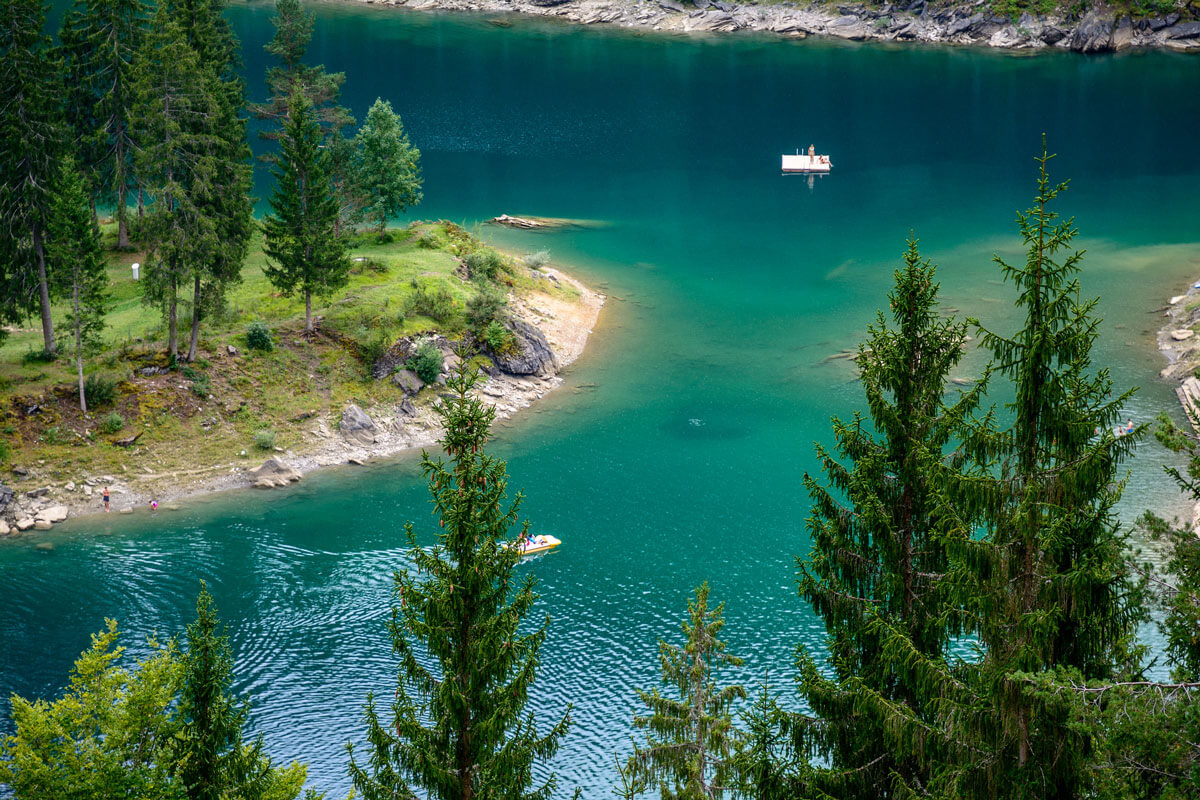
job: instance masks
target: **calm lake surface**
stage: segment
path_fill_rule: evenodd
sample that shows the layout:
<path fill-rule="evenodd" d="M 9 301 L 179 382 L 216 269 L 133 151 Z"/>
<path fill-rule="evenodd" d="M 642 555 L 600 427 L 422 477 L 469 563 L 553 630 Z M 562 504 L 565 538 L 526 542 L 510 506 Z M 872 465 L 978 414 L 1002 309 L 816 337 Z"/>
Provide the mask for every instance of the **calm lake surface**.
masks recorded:
<path fill-rule="evenodd" d="M 729 646 L 747 665 L 735 678 L 750 684 L 767 670 L 793 707 L 792 660 L 798 641 L 820 647 L 824 628 L 795 595 L 793 557 L 809 551 L 802 474 L 815 468 L 813 441 L 829 442 L 829 417 L 863 405 L 850 363 L 826 357 L 856 344 L 884 298 L 910 228 L 939 267 L 945 306 L 1010 331 L 1013 294 L 990 259 L 994 252 L 1020 259 L 1013 216 L 1030 202 L 1040 133 L 1048 134 L 1056 176 L 1073 179 L 1059 209 L 1076 217 L 1085 249 L 1084 293 L 1100 296 L 1104 325 L 1096 365 L 1111 368 L 1117 387 L 1141 386 L 1129 414 L 1140 421 L 1175 405 L 1171 388 L 1157 381 L 1156 308 L 1200 275 L 1200 164 L 1194 153 L 1200 122 L 1200 59 L 1158 53 L 1089 58 L 775 39 L 755 36 L 669 37 L 523 21 L 504 28 L 481 17 L 417 14 L 357 5 L 320 5 L 312 58 L 347 73 L 345 99 L 360 119 L 377 95 L 391 100 L 423 155 L 425 199 L 416 216 L 475 223 L 503 212 L 599 220 L 598 228 L 548 234 L 480 228 L 498 244 L 521 252 L 540 250 L 611 297 L 595 335 L 561 391 L 498 430 L 497 443 L 536 529 L 565 539 L 560 550 L 521 567 L 540 578 L 541 611 L 553 617 L 533 706 L 546 721 L 574 702 L 576 723 L 555 762 L 563 798 L 578 784 L 588 798 L 606 797 L 614 780 L 613 753 L 627 751 L 635 688 L 656 685 L 656 639 L 677 636 L 689 592 L 704 579 L 727 605 Z M 393 571 L 406 565 L 401 526 L 410 519 L 430 544 L 436 528 L 414 458 L 321 473 L 284 492 L 233 492 L 156 515 L 80 519 L 46 534 L 0 541 L 0 695 L 53 696 L 105 616 L 118 619 L 135 653 L 149 632 L 177 633 L 189 620 L 199 579 L 208 580 L 232 633 L 239 689 L 253 697 L 253 722 L 278 760 L 307 760 L 314 785 L 345 793 L 345 742 L 363 738 L 359 711 L 367 692 L 391 693 L 396 670 L 384 628 Z M 1178 504 L 1159 472 L 1167 457 L 1150 442 L 1132 465 L 1124 516 Z M 256 1 L 229 11 L 244 46 L 249 86 L 261 98 L 272 7 Z M 814 180 L 778 175 L 778 155 L 812 143 L 832 156 L 834 174 Z M 962 378 L 979 373 L 974 355 L 958 370 Z M 53 538 L 54 552 L 34 551 L 34 543 Z"/>

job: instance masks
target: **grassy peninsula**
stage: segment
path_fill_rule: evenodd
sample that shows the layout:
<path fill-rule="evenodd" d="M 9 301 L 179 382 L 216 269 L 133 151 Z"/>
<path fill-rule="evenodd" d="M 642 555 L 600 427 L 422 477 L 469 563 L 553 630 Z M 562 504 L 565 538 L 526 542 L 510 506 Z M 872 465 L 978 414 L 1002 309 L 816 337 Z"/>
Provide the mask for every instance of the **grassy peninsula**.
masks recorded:
<path fill-rule="evenodd" d="M 45 359 L 40 348 L 40 329 L 12 328 L 0 351 L 0 444 L 9 484 L 17 494 L 49 488 L 48 501 L 99 512 L 100 483 L 115 483 L 114 508 L 250 482 L 243 472 L 276 455 L 303 468 L 397 450 L 435 439 L 431 411 L 441 383 L 401 387 L 394 375 L 417 358 L 397 356 L 397 344 L 415 352 L 425 342 L 438 356 L 442 382 L 453 359 L 450 343 L 467 342 L 477 351 L 476 364 L 495 375 L 489 400 L 511 409 L 524 402 L 523 380 L 536 395 L 552 386 L 552 374 L 522 378 L 505 375 L 489 356 L 519 347 L 508 328 L 491 325 L 492 341 L 485 339 L 489 323 L 527 317 L 547 330 L 560 363 L 572 361 L 594 322 L 601 298 L 549 266 L 546 252 L 515 256 L 497 251 L 457 224 L 440 220 L 387 231 L 382 243 L 374 232 L 351 238 L 349 284 L 327 297 L 313 299 L 314 331 L 305 334 L 303 300 L 282 294 L 265 279 L 261 234 L 255 234 L 238 283 L 221 313 L 207 320 L 195 362 L 172 361 L 164 351 L 165 322 L 142 302 L 142 283 L 133 279 L 131 265 L 143 259 L 140 251 L 105 249 L 112 307 L 105 318 L 103 345 L 87 360 L 89 413 L 80 411 L 71 358 Z M 353 404 L 381 423 L 403 405 L 410 411 L 388 440 L 342 442 L 339 415 Z M 115 225 L 104 225 L 106 244 L 114 243 Z M 270 347 L 253 343 L 265 330 Z"/>

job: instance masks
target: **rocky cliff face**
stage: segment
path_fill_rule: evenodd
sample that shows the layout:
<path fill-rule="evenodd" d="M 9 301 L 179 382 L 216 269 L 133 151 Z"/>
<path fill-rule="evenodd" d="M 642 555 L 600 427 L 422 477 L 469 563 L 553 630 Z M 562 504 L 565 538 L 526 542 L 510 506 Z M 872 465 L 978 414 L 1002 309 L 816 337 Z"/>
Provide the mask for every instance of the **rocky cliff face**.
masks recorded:
<path fill-rule="evenodd" d="M 1156 18 L 1133 20 L 1113 8 L 1095 7 L 1080 18 L 1056 13 L 1041 17 L 1026 13 L 1016 20 L 994 14 L 990 0 L 943 5 L 914 0 L 871 6 L 860 3 L 833 5 L 743 4 L 713 0 L 544 0 L 358 0 L 419 10 L 455 10 L 554 16 L 584 24 L 600 23 L 667 31 L 704 31 L 723 32 L 743 30 L 772 32 L 791 38 L 826 36 L 853 40 L 920 41 L 1020 49 L 1059 48 L 1085 53 L 1106 53 L 1134 47 L 1151 47 L 1200 52 L 1200 21 L 1184 21 L 1179 12 Z"/>

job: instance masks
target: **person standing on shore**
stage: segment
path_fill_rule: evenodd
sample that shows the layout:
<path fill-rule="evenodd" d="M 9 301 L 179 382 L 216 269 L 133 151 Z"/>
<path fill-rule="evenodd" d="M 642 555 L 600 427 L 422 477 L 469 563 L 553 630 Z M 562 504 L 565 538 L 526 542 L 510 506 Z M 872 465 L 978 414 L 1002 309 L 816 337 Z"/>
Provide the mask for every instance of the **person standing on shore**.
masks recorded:
<path fill-rule="evenodd" d="M 108 486 L 105 486 L 102 491 L 102 499 L 105 512 L 108 513 L 110 510 L 110 491 Z"/>

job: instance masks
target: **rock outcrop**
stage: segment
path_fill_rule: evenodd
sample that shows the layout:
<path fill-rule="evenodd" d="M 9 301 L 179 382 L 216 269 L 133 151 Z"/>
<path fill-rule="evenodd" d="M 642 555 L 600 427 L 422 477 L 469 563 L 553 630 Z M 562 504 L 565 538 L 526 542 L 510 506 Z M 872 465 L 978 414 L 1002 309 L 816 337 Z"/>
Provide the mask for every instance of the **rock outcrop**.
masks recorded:
<path fill-rule="evenodd" d="M 252 482 L 252 486 L 256 488 L 269 488 L 282 487 L 301 480 L 301 474 L 279 459 L 271 458 L 266 461 L 259 467 L 248 472 Z"/>
<path fill-rule="evenodd" d="M 416 396 L 424 384 L 420 377 L 413 371 L 406 369 L 400 369 L 393 374 L 392 381 L 407 397 Z"/>
<path fill-rule="evenodd" d="M 776 33 L 794 39 L 814 34 L 857 40 L 943 42 L 1020 49 L 1053 47 L 1087 53 L 1102 53 L 1132 47 L 1157 47 L 1200 53 L 1200 20 L 1182 20 L 1178 11 L 1156 18 L 1132 20 L 1114 7 L 1095 8 L 1081 18 L 1060 10 L 1041 16 L 1026 12 L 1016 19 L 995 14 L 983 0 L 945 5 L 927 4 L 925 0 L 904 0 L 879 6 L 863 3 L 813 4 L 746 4 L 711 0 L 527 0 L 383 0 L 389 4 L 424 10 L 478 11 L 505 14 L 516 13 L 554 17 L 583 24 L 614 24 L 622 27 L 686 32 L 751 30 Z M 500 218 L 495 221 L 520 227 L 538 227 L 537 223 L 523 218 Z"/>
<path fill-rule="evenodd" d="M 358 406 L 350 403 L 344 410 L 339 425 L 339 429 L 343 436 L 349 440 L 364 445 L 374 443 L 377 429 L 373 420 Z"/>
<path fill-rule="evenodd" d="M 489 353 L 496 365 L 505 372 L 514 375 L 541 375 L 554 374 L 558 368 L 558 360 L 544 334 L 531 324 L 518 319 L 512 319 L 508 326 L 516 338 L 515 352 Z"/>

